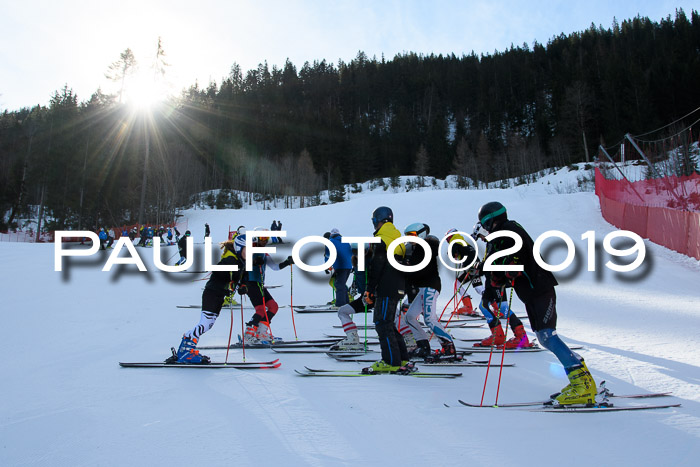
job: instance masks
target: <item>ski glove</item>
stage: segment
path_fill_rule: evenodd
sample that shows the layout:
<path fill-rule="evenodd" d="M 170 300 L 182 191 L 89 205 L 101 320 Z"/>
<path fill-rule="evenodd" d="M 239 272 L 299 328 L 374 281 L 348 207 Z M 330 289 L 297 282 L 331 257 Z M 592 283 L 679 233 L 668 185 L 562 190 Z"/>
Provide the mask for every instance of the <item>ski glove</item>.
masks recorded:
<path fill-rule="evenodd" d="M 239 284 L 238 289 L 238 293 L 241 295 L 246 295 L 248 291 L 248 289 L 246 285 L 244 284 Z"/>
<path fill-rule="evenodd" d="M 375 296 L 373 293 L 366 291 L 363 296 L 362 300 L 364 304 L 369 306 L 370 305 L 374 304 Z"/>
<path fill-rule="evenodd" d="M 506 271 L 505 274 L 506 278 L 510 280 L 511 283 L 523 273 L 520 271 Z M 510 266 L 514 266 L 516 265 L 515 261 L 511 261 L 507 264 Z"/>
<path fill-rule="evenodd" d="M 287 256 L 289 257 L 279 265 L 280 269 L 283 269 L 290 265 L 294 264 L 291 256 Z"/>

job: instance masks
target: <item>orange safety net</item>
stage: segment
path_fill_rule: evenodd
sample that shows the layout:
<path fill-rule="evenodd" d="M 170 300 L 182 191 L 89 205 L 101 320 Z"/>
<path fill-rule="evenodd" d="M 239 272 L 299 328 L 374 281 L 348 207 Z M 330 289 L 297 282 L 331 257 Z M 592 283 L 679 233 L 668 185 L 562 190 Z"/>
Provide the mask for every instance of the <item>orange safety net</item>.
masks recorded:
<path fill-rule="evenodd" d="M 632 231 L 645 238 L 679 252 L 700 260 L 700 176 L 696 173 L 689 176 L 671 176 L 660 179 L 634 181 L 606 179 L 596 167 L 595 176 L 596 193 L 599 197 L 602 215 L 607 221 L 621 229 Z"/>

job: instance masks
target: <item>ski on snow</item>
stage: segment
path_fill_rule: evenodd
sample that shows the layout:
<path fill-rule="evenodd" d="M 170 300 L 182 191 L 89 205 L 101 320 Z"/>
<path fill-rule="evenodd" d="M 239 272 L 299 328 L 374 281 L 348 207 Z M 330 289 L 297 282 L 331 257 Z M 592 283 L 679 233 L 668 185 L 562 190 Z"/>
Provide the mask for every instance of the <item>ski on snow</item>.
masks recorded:
<path fill-rule="evenodd" d="M 274 360 L 262 362 L 214 362 L 203 364 L 170 363 L 162 362 L 119 362 L 119 366 L 126 368 L 186 368 L 209 369 L 221 369 L 225 368 L 236 369 L 274 369 L 282 366 L 278 358 Z"/>
<path fill-rule="evenodd" d="M 297 353 L 302 354 L 323 353 L 332 357 L 340 355 L 349 356 L 360 356 L 368 354 L 375 354 L 379 352 L 371 349 L 366 350 L 344 350 L 332 351 L 328 349 L 310 348 L 272 347 L 271 349 L 277 353 Z"/>
<path fill-rule="evenodd" d="M 445 361 L 426 362 L 422 360 L 416 360 L 412 359 L 411 361 L 417 365 L 432 366 L 457 367 L 485 367 L 489 366 L 488 361 L 451 360 Z M 346 362 L 371 363 L 375 362 L 376 360 L 357 358 L 339 356 L 335 355 L 334 357 L 337 361 Z M 500 367 L 500 364 L 492 362 L 491 367 Z M 503 367 L 512 367 L 516 365 L 511 363 L 512 364 L 504 364 Z"/>
<path fill-rule="evenodd" d="M 513 349 L 506 348 L 505 353 L 522 353 L 539 352 L 547 350 L 539 345 L 536 340 L 532 340 L 529 347 L 511 348 Z M 477 353 L 488 353 L 492 351 L 491 346 L 474 346 L 466 348 L 460 348 L 456 351 L 467 351 Z M 493 352 L 497 352 L 499 353 L 503 352 L 503 345 L 498 346 L 493 346 Z M 569 345 L 569 349 L 574 350 L 580 350 L 584 347 L 575 345 Z"/>
<path fill-rule="evenodd" d="M 267 349 L 272 348 L 299 348 L 328 347 L 340 341 L 342 339 L 332 339 L 327 339 L 303 340 L 285 341 L 281 340 L 271 343 L 245 344 L 245 348 L 254 349 L 259 348 L 263 348 Z M 201 350 L 226 350 L 228 346 L 218 345 L 214 345 L 212 346 L 202 346 L 197 348 Z M 239 337 L 239 342 L 231 344 L 228 348 L 231 349 L 240 349 L 244 347 Z"/>
<path fill-rule="evenodd" d="M 294 370 L 300 376 L 313 377 L 311 376 L 326 377 L 362 377 L 380 375 L 384 375 L 407 376 L 423 378 L 442 378 L 453 379 L 462 376 L 462 373 L 428 373 L 419 371 L 409 372 L 369 372 L 365 373 L 361 371 L 330 370 L 320 369 L 313 369 L 305 367 L 306 371 L 302 371 Z"/>
<path fill-rule="evenodd" d="M 634 394 L 615 394 L 605 387 L 605 381 L 601 381 L 596 398 L 596 403 L 592 404 L 578 404 L 556 405 L 552 404 L 552 399 L 545 400 L 526 402 L 507 403 L 495 405 L 484 405 L 469 403 L 462 400 L 457 400 L 461 405 L 466 407 L 485 408 L 524 408 L 531 411 L 540 412 L 599 412 L 612 411 L 645 410 L 679 407 L 681 404 L 677 403 L 673 404 L 664 404 L 628 405 L 618 406 L 609 402 L 609 398 L 626 399 L 642 399 L 666 397 L 671 396 L 671 392 L 648 393 Z M 450 407 L 447 403 L 443 405 Z"/>

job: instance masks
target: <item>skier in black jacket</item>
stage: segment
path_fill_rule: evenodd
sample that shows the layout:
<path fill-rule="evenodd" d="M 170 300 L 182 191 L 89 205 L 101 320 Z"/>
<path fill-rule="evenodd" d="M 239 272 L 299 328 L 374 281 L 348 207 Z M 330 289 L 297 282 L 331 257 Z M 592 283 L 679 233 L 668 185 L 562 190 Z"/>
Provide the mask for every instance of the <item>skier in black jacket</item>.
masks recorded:
<path fill-rule="evenodd" d="M 505 206 L 498 202 L 491 202 L 482 206 L 478 213 L 479 223 L 489 232 L 509 231 L 518 235 L 524 241 L 520 251 L 496 259 L 493 265 L 523 265 L 523 271 L 492 271 L 487 273 L 486 278 L 494 288 L 501 289 L 513 287 L 519 298 L 525 305 L 530 324 L 540 343 L 557 357 L 565 368 L 570 384 L 559 393 L 552 396 L 556 403 L 563 404 L 595 403 L 596 385 L 582 358 L 577 354 L 571 351 L 556 333 L 556 296 L 554 287 L 558 284 L 553 274 L 539 266 L 534 259 L 533 253 L 534 241 L 519 223 L 508 219 Z M 487 258 L 492 254 L 512 247 L 515 243 L 513 239 L 508 237 L 500 237 L 489 242 L 487 248 Z"/>
<path fill-rule="evenodd" d="M 365 370 L 372 372 L 392 372 L 400 370 L 403 366 L 408 364 L 408 354 L 405 343 L 395 326 L 395 321 L 398 304 L 404 294 L 404 280 L 403 273 L 390 264 L 388 255 L 393 254 L 398 263 L 402 262 L 405 254 L 405 244 L 399 244 L 390 253 L 388 249 L 389 245 L 402 235 L 393 224 L 393 211 L 387 207 L 378 207 L 373 214 L 372 221 L 375 229 L 374 236 L 379 237 L 382 242 L 372 244 L 372 258 L 370 270 L 368 287 L 364 294 L 364 301 L 369 305 L 374 305 L 374 321 L 381 348 L 382 359 Z"/>
<path fill-rule="evenodd" d="M 422 314 L 424 323 L 438 339 L 442 345 L 441 354 L 455 356 L 456 352 L 453 338 L 439 322 L 436 310 L 436 305 L 441 289 L 441 282 L 438 269 L 438 258 L 440 241 L 435 236 L 429 235 L 430 229 L 428 225 L 421 223 L 415 223 L 408 226 L 404 231 L 405 236 L 415 236 L 426 240 L 430 248 L 430 262 L 418 271 L 405 273 L 406 287 L 410 304 L 406 313 L 406 320 L 415 339 L 417 347 L 411 354 L 416 357 L 426 358 L 431 355 L 429 337 L 418 320 L 418 316 Z M 426 254 L 423 248 L 415 243 L 407 243 L 405 264 L 411 266 L 419 265 L 424 259 Z"/>
<path fill-rule="evenodd" d="M 177 242 L 179 253 L 181 257 L 176 263 L 176 265 L 180 265 L 186 263 L 188 253 L 187 240 L 191 235 L 191 231 L 187 230 L 184 236 Z"/>
<path fill-rule="evenodd" d="M 171 357 L 170 362 L 201 364 L 210 363 L 209 357 L 200 354 L 196 349 L 199 338 L 213 326 L 219 314 L 226 297 L 233 294 L 242 282 L 242 277 L 245 273 L 244 266 L 235 253 L 233 240 L 219 244 L 223 252 L 218 265 L 238 265 L 238 271 L 212 271 L 211 275 L 204 288 L 202 295 L 202 309 L 199 323 L 193 328 L 184 334 L 176 356 Z"/>

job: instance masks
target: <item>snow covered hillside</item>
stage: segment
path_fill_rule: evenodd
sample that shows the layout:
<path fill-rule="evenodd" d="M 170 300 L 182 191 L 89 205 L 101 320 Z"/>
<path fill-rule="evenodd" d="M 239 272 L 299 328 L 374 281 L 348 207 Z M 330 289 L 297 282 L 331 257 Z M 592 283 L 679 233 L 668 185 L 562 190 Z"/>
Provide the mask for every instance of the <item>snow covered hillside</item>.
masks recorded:
<path fill-rule="evenodd" d="M 423 379 L 389 375 L 355 378 L 303 378 L 295 375 L 295 368 L 360 369 L 362 364 L 337 362 L 323 354 L 276 354 L 267 349 L 245 351 L 248 361 L 280 358 L 283 366 L 277 370 L 189 369 L 127 369 L 118 367 L 118 361 L 161 361 L 199 319 L 199 310 L 176 307 L 200 302 L 203 275 L 156 273 L 150 249 L 138 249 L 150 271 L 143 274 L 131 266 L 115 267 L 111 273 L 100 272 L 108 257 L 76 258 L 64 263 L 64 272 L 54 272 L 54 245 L 0 243 L 3 336 L 6 352 L 0 364 L 3 377 L 0 404 L 0 465 L 223 465 L 287 466 L 370 465 L 696 465 L 700 454 L 700 263 L 646 241 L 647 256 L 639 271 L 618 274 L 603 266 L 610 258 L 602 249 L 603 236 L 616 230 L 601 218 L 597 198 L 591 193 L 568 193 L 544 182 L 503 190 L 439 190 L 395 194 L 373 192 L 340 204 L 293 210 L 198 210 L 185 213 L 196 242 L 202 242 L 205 221 L 210 224 L 214 240 L 225 240 L 229 226 L 265 227 L 280 219 L 290 238 L 274 256 L 281 260 L 290 254 L 293 241 L 309 235 L 321 235 L 335 226 L 346 236 L 371 236 L 371 212 L 381 204 L 392 207 L 398 229 L 414 222 L 426 222 L 439 238 L 452 226 L 470 232 L 481 204 L 496 199 L 507 206 L 510 217 L 520 222 L 534 238 L 553 228 L 568 234 L 576 244 L 574 265 L 558 274 L 558 332 L 567 343 L 580 346 L 593 376 L 617 393 L 673 392 L 673 397 L 651 401 L 682 403 L 680 408 L 651 411 L 588 414 L 564 413 L 533 413 L 526 410 L 460 407 L 457 400 L 480 402 L 486 368 L 461 368 L 462 378 Z M 501 403 L 544 399 L 567 384 L 562 367 L 550 352 L 505 354 L 505 362 L 516 366 L 503 368 L 499 399 Z M 305 273 L 296 267 L 267 274 L 272 294 L 281 305 L 326 303 L 332 297 L 325 273 Z M 335 314 L 296 314 L 293 319 L 299 339 L 319 338 L 340 332 Z M 226 308 L 213 328 L 201 338 L 201 345 L 227 344 L 232 315 Z M 293 322 L 289 307 L 282 307 L 272 323 L 274 334 L 294 340 Z M 587 272 L 587 244 L 580 236 L 591 229 L 596 235 L 596 271 Z M 490 370 L 484 402 L 494 403 L 499 368 Z M 440 310 L 452 295 L 452 273 L 444 269 Z M 486 337 L 487 328 L 452 330 L 456 338 Z M 556 247 L 547 258 L 552 265 L 563 261 L 566 251 Z M 241 311 L 233 309 L 233 334 L 241 333 Z M 226 350 L 203 352 L 222 362 Z M 513 310 L 524 316 L 523 305 L 514 297 Z M 203 263 L 202 245 L 197 245 L 196 266 Z M 233 349 L 228 360 L 242 360 L 241 352 Z M 174 246 L 163 250 L 163 260 L 174 254 Z M 322 263 L 322 252 L 309 263 Z M 457 371 L 437 367 L 429 371 Z M 246 322 L 252 311 L 243 311 Z"/>

